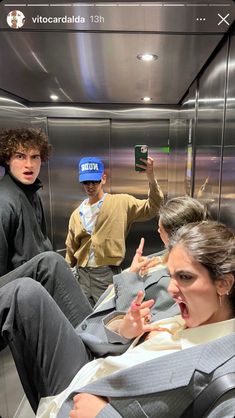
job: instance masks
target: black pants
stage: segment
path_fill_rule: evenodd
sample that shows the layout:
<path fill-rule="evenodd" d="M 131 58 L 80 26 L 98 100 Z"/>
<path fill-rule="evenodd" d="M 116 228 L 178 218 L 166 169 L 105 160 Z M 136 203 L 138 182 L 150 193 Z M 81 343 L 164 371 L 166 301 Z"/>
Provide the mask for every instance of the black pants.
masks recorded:
<path fill-rule="evenodd" d="M 44 252 L 36 256 L 16 269 L 1 277 L 0 280 L 0 288 L 6 284 L 11 282 L 21 277 L 29 277 L 40 283 L 49 292 L 71 324 L 75 327 L 88 315 L 92 312 L 92 308 L 76 279 L 74 277 L 65 259 L 56 252 L 48 251 L 49 252 Z"/>
<path fill-rule="evenodd" d="M 86 347 L 80 337 L 49 294 L 40 284 L 29 278 L 20 278 L 0 288 L 0 342 L 3 341 L 8 344 L 12 353 L 24 390 L 33 410 L 36 412 L 40 398 L 52 395 L 56 395 L 65 389 L 82 366 L 92 359 L 90 352 Z"/>

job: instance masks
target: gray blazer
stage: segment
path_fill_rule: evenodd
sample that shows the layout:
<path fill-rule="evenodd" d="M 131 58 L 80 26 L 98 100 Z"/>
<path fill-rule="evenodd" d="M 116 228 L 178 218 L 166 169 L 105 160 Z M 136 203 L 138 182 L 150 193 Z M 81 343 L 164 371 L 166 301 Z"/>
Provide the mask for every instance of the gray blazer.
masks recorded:
<path fill-rule="evenodd" d="M 201 391 L 214 379 L 224 374 L 235 371 L 235 333 L 206 344 L 194 347 L 153 360 L 144 363 L 113 374 L 88 385 L 77 391 L 108 397 L 110 403 L 98 414 L 96 418 L 178 418 Z M 233 390 L 215 405 L 207 416 L 211 418 L 235 418 L 235 391 Z M 63 404 L 57 418 L 67 418 L 72 407 L 72 398 L 74 394 L 73 392 L 68 400 Z"/>
<path fill-rule="evenodd" d="M 83 341 L 89 348 L 95 356 L 101 357 L 110 354 L 120 354 L 124 352 L 130 344 L 130 340 L 119 336 L 115 333 L 108 330 L 105 325 L 112 316 L 117 314 L 126 312 L 139 290 L 145 290 L 145 300 L 153 298 L 156 300 L 152 310 L 153 315 L 166 312 L 165 311 L 174 304 L 174 309 L 172 315 L 178 314 L 178 308 L 167 292 L 167 288 L 169 283 L 169 277 L 165 268 L 161 269 L 146 276 L 145 280 L 137 274 L 124 272 L 118 275 L 114 276 L 114 280 L 115 296 L 108 301 L 96 307 L 95 309 L 76 329 Z M 100 302 L 108 295 L 109 291 L 108 289 L 98 302 Z M 157 318 L 160 318 L 158 314 Z"/>

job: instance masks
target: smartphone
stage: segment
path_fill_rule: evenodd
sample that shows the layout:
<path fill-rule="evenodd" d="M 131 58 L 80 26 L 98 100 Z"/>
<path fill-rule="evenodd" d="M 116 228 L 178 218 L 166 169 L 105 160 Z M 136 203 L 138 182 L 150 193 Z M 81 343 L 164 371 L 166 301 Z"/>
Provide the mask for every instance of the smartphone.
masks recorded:
<path fill-rule="evenodd" d="M 146 171 L 136 165 L 139 164 L 144 165 L 144 162 L 139 159 L 147 159 L 148 155 L 148 146 L 146 145 L 135 145 L 135 171 Z"/>

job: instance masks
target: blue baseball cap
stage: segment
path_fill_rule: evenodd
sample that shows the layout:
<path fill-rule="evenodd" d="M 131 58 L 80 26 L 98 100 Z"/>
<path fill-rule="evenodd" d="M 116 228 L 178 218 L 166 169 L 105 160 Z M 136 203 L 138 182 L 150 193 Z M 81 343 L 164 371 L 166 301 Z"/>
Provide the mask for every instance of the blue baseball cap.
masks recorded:
<path fill-rule="evenodd" d="M 104 165 L 102 161 L 99 158 L 95 157 L 85 157 L 80 160 L 79 165 L 79 182 L 90 181 L 100 181 L 104 172 Z"/>

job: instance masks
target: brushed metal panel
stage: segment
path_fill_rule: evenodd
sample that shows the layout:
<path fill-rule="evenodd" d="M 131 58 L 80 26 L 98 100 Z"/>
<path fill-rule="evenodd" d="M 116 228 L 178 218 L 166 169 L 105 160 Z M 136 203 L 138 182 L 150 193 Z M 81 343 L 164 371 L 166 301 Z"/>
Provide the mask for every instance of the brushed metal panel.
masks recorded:
<path fill-rule="evenodd" d="M 146 198 L 148 189 L 148 182 L 144 173 L 135 172 L 134 167 L 134 144 L 147 144 L 149 147 L 149 156 L 153 157 L 155 161 L 155 174 L 165 194 L 167 193 L 168 146 L 169 134 L 169 120 L 150 120 L 146 121 L 132 120 L 127 121 L 111 120 L 111 147 L 110 151 L 111 161 L 110 169 L 111 179 L 111 189 L 112 193 L 128 193 L 140 198 Z M 163 246 L 157 232 L 157 220 L 155 218 L 147 222 L 136 223 L 132 226 L 126 242 L 127 252 L 122 267 L 128 267 L 141 237 L 144 237 L 146 241 L 145 246 L 145 254 L 149 254 L 155 252 Z"/>
<path fill-rule="evenodd" d="M 120 105 L 84 105 L 80 106 L 75 104 L 73 106 L 69 105 L 60 105 L 54 106 L 46 104 L 42 106 L 35 105 L 35 106 L 29 108 L 32 117 L 42 117 L 46 116 L 50 118 L 88 118 L 117 119 L 121 120 L 126 119 L 138 119 L 143 120 L 148 119 L 164 119 L 181 118 L 180 105 L 168 106 L 152 106 L 144 105 L 146 106 Z"/>
<path fill-rule="evenodd" d="M 145 174 L 141 173 L 135 172 L 134 167 L 134 145 L 139 144 L 147 144 L 149 147 L 149 154 L 154 160 L 156 174 L 166 195 L 167 191 L 167 169 L 168 151 L 169 129 L 169 120 L 148 120 L 146 121 L 132 120 L 127 121 L 111 120 L 111 162 L 112 176 L 111 189 L 113 193 L 120 193 L 124 188 L 126 193 L 134 194 L 142 198 L 146 193 L 146 184 L 147 180 Z"/>
<path fill-rule="evenodd" d="M 28 108 L 26 104 L 22 101 L 18 99 L 14 96 L 7 93 L 0 89 L 0 129 L 5 128 L 13 128 L 27 126 L 30 122 L 30 113 Z"/>
<path fill-rule="evenodd" d="M 206 179 L 208 178 L 208 183 L 203 193 L 203 198 L 218 200 L 220 192 L 220 177 L 222 148 L 223 132 L 223 122 L 225 99 L 227 54 L 227 43 L 225 43 L 215 58 L 210 64 L 200 79 L 199 84 L 198 116 L 196 132 L 195 178 L 195 188 L 194 192 L 195 196 Z"/>
<path fill-rule="evenodd" d="M 188 154 L 190 148 L 188 147 L 191 136 L 191 121 L 188 119 L 175 119 L 170 121 L 170 138 L 169 140 L 170 148 L 168 170 L 168 198 L 181 195 L 190 194 L 188 189 L 189 185 L 187 182 L 187 162 L 189 165 L 189 158 L 192 156 Z M 188 177 L 188 181 L 191 182 L 191 172 L 190 174 L 190 180 Z"/>
<path fill-rule="evenodd" d="M 235 33 L 231 37 L 229 53 L 228 68 L 228 84 L 227 89 L 226 112 L 225 124 L 224 143 L 223 164 L 222 177 L 220 218 L 222 221 L 224 213 L 230 218 L 229 221 L 230 225 L 235 229 L 235 134 L 234 136 L 235 128 Z"/>
<path fill-rule="evenodd" d="M 149 95 L 152 99 L 150 104 L 177 104 L 183 96 L 221 39 L 221 34 L 197 34 L 133 33 L 93 33 L 39 32 L 18 32 L 10 31 L 1 33 L 0 42 L 0 51 L 4 59 L 0 60 L 0 87 L 5 90 L 32 102 L 51 102 L 50 95 L 57 94 L 59 103 L 100 103 L 143 104 L 142 98 Z M 159 59 L 153 62 L 145 62 L 137 60 L 137 54 L 149 51 L 158 55 Z"/>
<path fill-rule="evenodd" d="M 190 88 L 187 95 L 182 103 L 181 111 L 180 112 L 182 118 L 183 116 L 187 119 L 188 131 L 186 138 L 185 137 L 186 143 L 186 148 L 187 146 L 186 153 L 187 153 L 186 158 L 187 159 L 186 164 L 185 190 L 185 192 L 188 195 L 193 196 L 194 192 L 194 179 L 195 175 L 194 170 L 194 157 L 196 145 L 195 142 L 195 131 L 197 112 L 197 79 Z"/>
<path fill-rule="evenodd" d="M 54 148 L 54 152 L 50 161 L 50 177 L 52 204 L 53 232 L 53 242 L 55 250 L 60 250 L 65 248 L 65 240 L 67 235 L 68 223 L 71 213 L 86 196 L 78 180 L 78 163 L 81 157 L 91 155 L 95 155 L 101 158 L 104 162 L 107 170 L 109 170 L 110 127 L 110 120 L 98 119 L 94 120 L 82 119 L 58 119 L 48 118 L 48 130 L 50 141 Z M 109 191 L 109 179 L 106 185 L 106 190 Z"/>
<path fill-rule="evenodd" d="M 196 115 L 196 103 L 197 85 L 197 81 L 195 81 L 190 88 L 187 94 L 183 100 L 181 106 L 180 113 L 182 118 L 187 119 L 195 119 Z"/>

